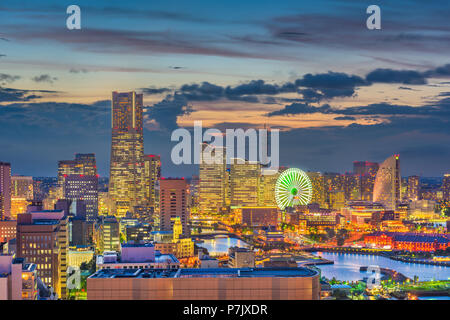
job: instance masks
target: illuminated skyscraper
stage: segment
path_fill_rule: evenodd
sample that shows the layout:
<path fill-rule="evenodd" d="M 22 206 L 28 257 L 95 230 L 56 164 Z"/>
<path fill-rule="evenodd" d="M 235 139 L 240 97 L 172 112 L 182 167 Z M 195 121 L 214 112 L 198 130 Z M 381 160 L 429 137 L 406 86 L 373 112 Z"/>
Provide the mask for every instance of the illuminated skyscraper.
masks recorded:
<path fill-rule="evenodd" d="M 11 177 L 11 196 L 13 197 L 24 198 L 28 200 L 33 200 L 33 178 L 30 176 L 17 176 L 15 175 Z"/>
<path fill-rule="evenodd" d="M 177 220 L 178 217 L 182 226 L 182 233 L 185 237 L 190 235 L 188 226 L 189 218 L 189 213 L 187 208 L 187 204 L 188 196 L 187 198 L 188 185 L 185 179 L 169 178 L 161 178 L 160 183 L 160 226 L 160 231 L 170 231 L 174 232 L 174 224 Z"/>
<path fill-rule="evenodd" d="M 111 216 L 104 217 L 100 226 L 100 233 L 99 250 L 101 254 L 105 251 L 113 251 L 120 252 L 120 226 L 119 222 L 115 216 Z"/>
<path fill-rule="evenodd" d="M 446 201 L 450 201 L 450 174 L 445 174 L 443 180 L 442 188 L 443 194 L 443 199 Z"/>
<path fill-rule="evenodd" d="M 68 217 L 64 215 L 64 211 L 43 211 L 18 215 L 17 226 L 17 257 L 24 258 L 27 262 L 36 264 L 37 268 L 37 274 L 46 285 L 51 285 L 61 298 L 65 299 L 67 295 L 67 253 L 69 240 L 68 233 Z"/>
<path fill-rule="evenodd" d="M 407 194 L 408 200 L 415 201 L 419 200 L 420 184 L 420 177 L 418 176 L 410 176 L 409 178 L 408 176 L 407 187 Z"/>
<path fill-rule="evenodd" d="M 273 174 L 268 174 L 260 175 L 259 182 L 259 187 L 258 206 L 271 207 L 277 206 L 275 196 L 275 188 L 276 182 L 281 172 L 274 170 Z M 265 173 L 269 173 L 268 169 Z"/>
<path fill-rule="evenodd" d="M 133 212 L 134 207 L 145 201 L 145 190 L 143 180 L 143 160 L 144 156 L 143 133 L 143 95 L 132 92 L 121 93 L 112 92 L 112 134 L 109 189 L 109 194 L 113 210 L 117 216 L 124 216 L 127 211 Z"/>
<path fill-rule="evenodd" d="M 258 206 L 258 197 L 261 168 L 260 164 L 258 162 L 241 159 L 233 158 L 230 166 L 230 179 L 231 197 L 230 206 Z"/>
<path fill-rule="evenodd" d="M 11 216 L 11 167 L 10 163 L 0 162 L 0 220 Z"/>
<path fill-rule="evenodd" d="M 64 184 L 64 176 L 75 174 L 80 175 L 97 175 L 97 168 L 96 163 L 95 154 L 91 153 L 87 154 L 83 154 L 77 153 L 79 154 L 75 154 L 75 160 L 62 160 L 58 161 L 58 185 L 62 187 Z"/>
<path fill-rule="evenodd" d="M 155 208 L 158 206 L 159 196 L 159 180 L 161 176 L 161 163 L 160 156 L 156 155 L 144 155 L 144 176 L 145 192 L 145 196 L 149 206 Z"/>
<path fill-rule="evenodd" d="M 98 176 L 94 175 L 84 175 L 72 174 L 65 177 L 64 188 L 64 198 L 70 200 L 83 200 L 86 206 L 86 220 L 91 222 L 95 221 L 98 215 Z"/>
<path fill-rule="evenodd" d="M 388 210 L 395 210 L 397 202 L 401 200 L 401 192 L 400 183 L 401 185 L 400 166 L 399 155 L 393 155 L 384 161 L 380 166 L 377 173 L 374 188 L 373 197 L 373 201 L 381 203 Z"/>
<path fill-rule="evenodd" d="M 316 203 L 320 205 L 320 207 L 325 207 L 325 193 L 324 176 L 319 172 L 307 172 L 307 174 L 311 181 L 313 189 L 312 200 L 311 198 L 311 203 Z"/>
<path fill-rule="evenodd" d="M 368 201 L 372 201 L 373 195 L 373 191 L 375 180 L 376 175 L 378 171 L 379 165 L 378 163 L 365 161 L 353 161 L 353 173 L 359 177 L 359 181 L 361 200 Z"/>
<path fill-rule="evenodd" d="M 199 209 L 200 213 L 217 213 L 224 207 L 225 203 L 227 188 L 226 159 L 225 148 L 220 148 L 212 146 L 204 142 L 201 149 L 199 171 L 199 185 L 198 189 L 199 193 Z"/>

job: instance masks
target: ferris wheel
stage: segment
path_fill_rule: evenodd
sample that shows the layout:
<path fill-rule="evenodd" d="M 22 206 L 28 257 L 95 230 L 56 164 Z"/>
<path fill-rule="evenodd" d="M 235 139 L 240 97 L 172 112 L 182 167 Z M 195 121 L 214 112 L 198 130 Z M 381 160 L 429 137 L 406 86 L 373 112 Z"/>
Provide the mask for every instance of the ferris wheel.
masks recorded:
<path fill-rule="evenodd" d="M 275 196 L 278 207 L 283 210 L 287 207 L 292 207 L 298 205 L 308 205 L 311 201 L 313 191 L 312 184 L 309 178 L 304 171 L 296 168 L 290 168 L 281 173 L 277 180 L 275 187 Z"/>

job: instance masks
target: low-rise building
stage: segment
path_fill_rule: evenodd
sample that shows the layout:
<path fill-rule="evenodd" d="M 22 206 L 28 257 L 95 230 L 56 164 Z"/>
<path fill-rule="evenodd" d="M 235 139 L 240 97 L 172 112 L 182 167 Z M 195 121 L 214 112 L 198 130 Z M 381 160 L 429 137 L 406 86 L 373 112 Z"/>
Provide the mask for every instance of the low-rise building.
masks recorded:
<path fill-rule="evenodd" d="M 96 260 L 97 270 L 106 269 L 135 269 L 139 268 L 150 269 L 179 269 L 180 264 L 177 258 L 172 254 L 164 254 L 156 250 L 154 245 L 150 243 L 136 243 L 130 242 L 122 244 L 120 256 L 117 252 L 104 252 L 103 255 L 99 255 Z"/>
<path fill-rule="evenodd" d="M 318 300 L 320 295 L 319 272 L 308 268 L 221 268 L 164 270 L 138 269 L 131 269 L 105 269 L 99 270 L 87 279 L 87 300 L 94 300 L 231 300 Z"/>
<path fill-rule="evenodd" d="M 0 255 L 0 300 L 35 300 L 38 298 L 37 279 L 36 265 L 24 263 L 24 259 L 20 258 L 15 258 L 11 255 Z"/>

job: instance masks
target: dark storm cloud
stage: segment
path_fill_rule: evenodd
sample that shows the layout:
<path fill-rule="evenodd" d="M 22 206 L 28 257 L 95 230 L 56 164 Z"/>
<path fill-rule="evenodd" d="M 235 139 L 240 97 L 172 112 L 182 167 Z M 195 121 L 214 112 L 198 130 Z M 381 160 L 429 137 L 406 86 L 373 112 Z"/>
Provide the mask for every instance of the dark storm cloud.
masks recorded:
<path fill-rule="evenodd" d="M 52 84 L 58 79 L 55 77 L 53 77 L 48 74 L 41 74 L 43 75 L 36 76 L 32 78 L 33 81 L 39 83 L 48 83 Z"/>

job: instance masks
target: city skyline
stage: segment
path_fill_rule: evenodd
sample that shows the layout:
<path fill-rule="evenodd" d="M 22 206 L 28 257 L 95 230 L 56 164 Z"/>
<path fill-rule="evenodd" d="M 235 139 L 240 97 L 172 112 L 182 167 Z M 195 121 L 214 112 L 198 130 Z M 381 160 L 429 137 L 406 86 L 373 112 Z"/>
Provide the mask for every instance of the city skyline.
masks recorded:
<path fill-rule="evenodd" d="M 11 162 L 13 175 L 54 176 L 58 160 L 71 158 L 74 153 L 95 153 L 101 177 L 108 176 L 111 126 L 111 91 L 136 91 L 143 94 L 143 128 L 145 153 L 162 156 L 163 176 L 188 176 L 199 173 L 195 166 L 177 166 L 170 162 L 171 131 L 179 127 L 191 128 L 194 120 L 202 120 L 205 128 L 261 128 L 265 125 L 280 129 L 280 164 L 308 171 L 351 172 L 353 161 L 381 162 L 393 153 L 402 156 L 402 176 L 442 177 L 449 170 L 450 156 L 449 110 L 450 64 L 445 54 L 448 50 L 448 10 L 441 1 L 414 6 L 416 1 L 404 1 L 382 5 L 382 30 L 369 31 L 365 26 L 367 2 L 356 3 L 321 0 L 320 6 L 302 2 L 286 1 L 275 6 L 269 2 L 246 1 L 238 7 L 235 1 L 211 4 L 204 1 L 194 1 L 188 5 L 178 1 L 163 4 L 135 1 L 133 6 L 118 1 L 98 2 L 78 1 L 82 14 L 82 30 L 69 30 L 65 27 L 66 7 L 57 1 L 48 0 L 24 5 L 13 1 L 4 1 L 0 13 L 0 62 L 2 66 L 0 77 L 0 145 L 2 161 Z"/>

